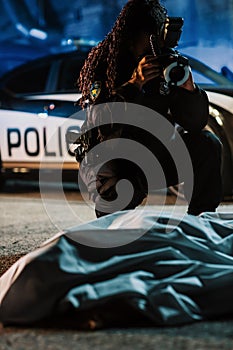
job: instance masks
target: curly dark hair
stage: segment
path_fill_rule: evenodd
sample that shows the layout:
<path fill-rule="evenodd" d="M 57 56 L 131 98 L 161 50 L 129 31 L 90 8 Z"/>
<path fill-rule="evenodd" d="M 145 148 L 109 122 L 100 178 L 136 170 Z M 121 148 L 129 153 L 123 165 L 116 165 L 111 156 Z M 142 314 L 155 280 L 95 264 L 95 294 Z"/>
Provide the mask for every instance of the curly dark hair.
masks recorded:
<path fill-rule="evenodd" d="M 81 106 L 84 108 L 86 99 L 91 103 L 90 94 L 90 89 L 94 81 L 100 80 L 105 83 L 103 89 L 106 98 L 110 97 L 117 85 L 116 84 L 119 79 L 120 57 L 123 57 L 123 52 L 128 50 L 129 45 L 135 40 L 140 32 L 150 33 L 160 30 L 165 20 L 167 13 L 166 9 L 160 4 L 159 0 L 129 0 L 123 8 L 112 29 L 105 38 L 104 40 L 91 50 L 81 70 L 78 82 L 79 88 L 82 95 L 80 102 Z"/>

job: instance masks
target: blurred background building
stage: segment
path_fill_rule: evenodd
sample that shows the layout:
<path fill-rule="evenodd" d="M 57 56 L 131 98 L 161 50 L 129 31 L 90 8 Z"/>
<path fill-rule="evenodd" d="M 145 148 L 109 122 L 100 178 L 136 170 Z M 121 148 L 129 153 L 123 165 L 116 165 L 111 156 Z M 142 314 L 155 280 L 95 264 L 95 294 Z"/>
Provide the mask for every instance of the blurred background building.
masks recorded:
<path fill-rule="evenodd" d="M 67 1 L 61 0 L 0 0 L 0 55 L 5 46 L 14 45 L 18 49 L 18 45 L 26 45 L 32 47 L 36 47 L 38 51 L 50 52 L 54 50 L 59 50 L 61 43 L 72 43 L 72 39 L 80 39 L 86 41 L 92 40 L 97 41 L 102 40 L 111 28 L 117 16 L 126 0 L 71 0 Z M 211 59 L 212 65 L 219 66 L 219 58 L 233 61 L 232 51 L 233 47 L 233 0 L 210 0 L 206 1 L 200 0 L 162 0 L 162 3 L 167 7 L 169 16 L 180 16 L 184 17 L 185 21 L 184 29 L 180 43 L 180 48 L 207 62 Z M 223 62 L 223 64 L 230 63 L 232 62 Z M 225 50 L 230 53 L 227 55 Z M 215 49 L 214 53 L 211 49 Z"/>

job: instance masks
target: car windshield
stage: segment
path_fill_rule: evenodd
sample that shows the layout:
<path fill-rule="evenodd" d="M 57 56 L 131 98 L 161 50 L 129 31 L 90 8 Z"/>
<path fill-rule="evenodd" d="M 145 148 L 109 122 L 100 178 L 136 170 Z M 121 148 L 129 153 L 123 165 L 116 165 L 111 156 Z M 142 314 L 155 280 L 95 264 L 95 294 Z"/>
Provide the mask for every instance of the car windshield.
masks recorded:
<path fill-rule="evenodd" d="M 202 62 L 192 57 L 185 55 L 189 60 L 189 63 L 192 69 L 194 80 L 197 84 L 207 86 L 220 86 L 233 87 L 233 81 L 230 80 L 224 76 L 220 73 L 216 71 Z"/>
<path fill-rule="evenodd" d="M 212 85 L 216 85 L 216 81 L 213 81 L 215 80 L 209 78 L 203 74 L 193 69 L 192 72 L 194 80 L 196 83 L 201 85 L 204 84 Z"/>

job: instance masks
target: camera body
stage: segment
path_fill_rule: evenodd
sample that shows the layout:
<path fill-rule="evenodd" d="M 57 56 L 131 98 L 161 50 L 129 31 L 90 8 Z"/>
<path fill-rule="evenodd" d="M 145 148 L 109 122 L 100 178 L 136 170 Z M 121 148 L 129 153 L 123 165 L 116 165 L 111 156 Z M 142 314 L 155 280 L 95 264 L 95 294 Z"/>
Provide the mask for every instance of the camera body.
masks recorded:
<path fill-rule="evenodd" d="M 150 36 L 150 41 L 153 54 L 157 57 L 159 61 L 163 68 L 163 72 L 165 81 L 162 91 L 163 90 L 164 93 L 169 92 L 169 88 L 172 86 L 180 86 L 186 82 L 189 76 L 190 70 L 188 59 L 180 54 L 175 48 L 178 44 L 182 31 L 184 20 L 180 17 L 167 17 L 166 21 L 157 33 Z"/>

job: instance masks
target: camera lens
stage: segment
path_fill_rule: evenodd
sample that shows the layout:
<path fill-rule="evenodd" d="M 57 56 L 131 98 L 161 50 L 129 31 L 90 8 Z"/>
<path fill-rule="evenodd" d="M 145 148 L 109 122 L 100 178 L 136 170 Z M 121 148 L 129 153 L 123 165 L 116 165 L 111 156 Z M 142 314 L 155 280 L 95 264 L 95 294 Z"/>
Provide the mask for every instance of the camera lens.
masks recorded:
<path fill-rule="evenodd" d="M 175 83 L 181 81 L 184 77 L 185 75 L 185 71 L 183 67 L 177 66 L 173 68 L 172 68 L 169 74 L 170 80 Z"/>
<path fill-rule="evenodd" d="M 189 70 L 189 66 L 186 64 L 181 63 L 177 61 L 175 61 L 165 68 L 164 73 L 165 80 L 169 85 L 174 86 L 180 86 L 186 82 L 189 76 L 190 71 Z"/>

